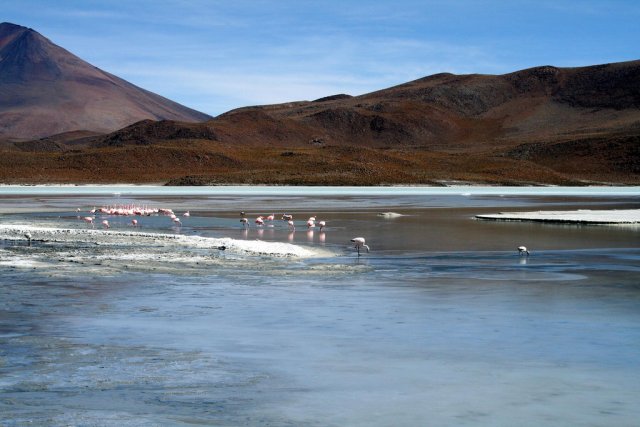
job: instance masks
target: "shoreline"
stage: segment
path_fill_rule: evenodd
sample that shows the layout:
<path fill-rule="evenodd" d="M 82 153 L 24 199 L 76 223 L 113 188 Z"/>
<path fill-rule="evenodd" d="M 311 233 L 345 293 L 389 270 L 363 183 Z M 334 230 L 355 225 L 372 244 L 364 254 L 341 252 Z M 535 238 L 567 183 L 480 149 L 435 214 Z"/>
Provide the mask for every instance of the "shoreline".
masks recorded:
<path fill-rule="evenodd" d="M 512 196 L 540 195 L 591 196 L 640 196 L 640 186 L 526 186 L 463 185 L 441 186 L 417 185 L 361 186 L 300 186 L 278 185 L 250 185 L 246 184 L 205 186 L 169 186 L 158 184 L 138 184 L 125 183 L 117 184 L 0 184 L 0 195 L 6 196 L 49 195 L 123 195 L 174 195 L 189 196 L 214 194 L 229 195 L 277 195 L 281 196 L 322 195 L 386 196 L 403 195 L 450 195 L 471 196 L 479 195 Z"/>

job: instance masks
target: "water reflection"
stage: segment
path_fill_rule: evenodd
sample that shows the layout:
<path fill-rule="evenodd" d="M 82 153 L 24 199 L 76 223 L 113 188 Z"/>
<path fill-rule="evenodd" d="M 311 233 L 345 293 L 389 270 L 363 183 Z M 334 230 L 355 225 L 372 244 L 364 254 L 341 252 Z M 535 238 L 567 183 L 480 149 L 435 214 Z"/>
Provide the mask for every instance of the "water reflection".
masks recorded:
<path fill-rule="evenodd" d="M 331 221 L 331 232 L 302 230 L 297 245 L 323 245 L 340 255 L 306 260 L 242 255 L 187 247 L 170 254 L 161 246 L 129 248 L 100 245 L 76 246 L 43 242 L 0 242 L 0 346 L 1 350 L 0 425 L 87 425 L 421 425 L 427 418 L 432 425 L 509 425 L 519 418 L 532 425 L 581 425 L 634 425 L 638 418 L 637 356 L 640 352 L 639 235 L 611 228 L 583 227 L 547 227 L 536 224 L 482 223 L 468 219 L 480 209 L 495 210 L 493 198 L 481 209 L 425 208 L 425 199 L 399 200 L 407 216 L 392 222 L 376 216 L 380 206 L 396 211 L 385 199 L 358 205 L 358 210 L 321 210 L 326 202 L 304 198 L 298 201 L 286 200 L 290 212 L 312 211 Z M 212 199 L 192 200 L 178 197 L 170 201 L 192 208 L 188 225 L 211 236 L 258 237 L 294 243 L 296 233 L 285 226 L 238 230 L 237 206 L 225 212 L 206 210 Z M 1 218 L 5 221 L 36 221 L 67 225 L 77 219 L 31 212 Z M 358 257 L 348 238 L 364 235 L 373 250 Z M 283 200 L 242 199 L 252 211 L 270 211 L 254 204 L 283 204 Z M 530 261 L 513 251 L 518 241 L 537 249 Z M 167 229 L 166 218 L 148 218 L 150 231 Z M 347 206 L 356 206 L 354 198 L 333 200 Z M 545 207 L 538 199 L 519 203 Z"/>

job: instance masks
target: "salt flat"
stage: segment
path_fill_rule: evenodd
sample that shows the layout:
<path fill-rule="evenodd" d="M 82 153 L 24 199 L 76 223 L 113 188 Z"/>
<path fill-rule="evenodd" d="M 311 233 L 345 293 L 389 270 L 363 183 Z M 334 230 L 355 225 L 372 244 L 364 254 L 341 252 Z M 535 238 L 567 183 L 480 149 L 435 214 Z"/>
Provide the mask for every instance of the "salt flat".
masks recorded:
<path fill-rule="evenodd" d="M 489 214 L 475 215 L 476 218 L 484 220 L 525 221 L 548 222 L 577 223 L 600 224 L 633 224 L 640 223 L 640 209 L 614 210 L 592 210 L 580 209 L 582 210 L 564 211 L 546 211 L 524 212 L 502 212 L 495 214 Z"/>

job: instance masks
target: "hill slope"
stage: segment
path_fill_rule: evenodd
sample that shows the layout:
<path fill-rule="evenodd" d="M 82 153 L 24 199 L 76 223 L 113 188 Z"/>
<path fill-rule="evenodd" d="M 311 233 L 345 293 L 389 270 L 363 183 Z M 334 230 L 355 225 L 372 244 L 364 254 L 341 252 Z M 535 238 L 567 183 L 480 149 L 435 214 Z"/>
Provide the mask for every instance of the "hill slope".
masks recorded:
<path fill-rule="evenodd" d="M 104 133 L 116 130 L 143 119 L 170 119 L 190 122 L 206 120 L 210 117 L 140 88 L 93 66 L 53 43 L 32 29 L 8 23 L 0 23 L 0 139 L 33 139 L 69 131 L 81 130 Z"/>
<path fill-rule="evenodd" d="M 171 182 L 188 184 L 207 183 L 351 184 L 412 183 L 436 184 L 450 180 L 503 184 L 554 184 L 577 185 L 598 182 L 629 184 L 640 184 L 640 61 L 575 68 L 538 67 L 502 75 L 465 75 L 439 74 L 361 96 L 334 95 L 313 101 L 241 108 L 202 123 L 185 123 L 173 121 L 142 121 L 107 135 L 67 135 L 44 141 L 14 146 L 11 152 L 14 159 L 13 177 L 36 177 L 67 181 L 94 181 Z M 11 179 L 12 175 L 0 173 L 0 179 Z"/>

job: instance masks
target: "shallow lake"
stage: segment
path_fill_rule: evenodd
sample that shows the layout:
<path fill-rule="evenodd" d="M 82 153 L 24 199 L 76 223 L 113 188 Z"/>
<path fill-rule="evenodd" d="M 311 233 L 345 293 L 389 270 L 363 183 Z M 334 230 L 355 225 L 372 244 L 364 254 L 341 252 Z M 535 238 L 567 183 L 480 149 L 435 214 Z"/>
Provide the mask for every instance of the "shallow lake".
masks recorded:
<path fill-rule="evenodd" d="M 474 220 L 475 215 L 509 210 L 640 209 L 639 188 L 572 189 L 552 188 L 315 188 L 263 187 L 181 188 L 121 187 L 0 187 L 0 224 L 17 224 L 68 230 L 92 228 L 81 219 L 92 207 L 137 205 L 173 209 L 182 222 L 178 227 L 166 216 L 139 217 L 139 230 L 150 233 L 291 244 L 311 250 L 316 255 L 302 258 L 224 251 L 146 241 L 114 242 L 0 240 L 0 425 L 271 425 L 275 426 L 556 425 L 637 425 L 640 388 L 640 228 L 629 226 L 591 226 Z M 131 216 L 97 215 L 95 229 L 107 218 L 111 228 L 104 233 L 132 231 Z M 294 214 L 295 232 L 280 219 L 259 227 L 252 222 L 256 216 Z M 349 239 L 364 236 L 372 251 L 358 256 Z M 308 216 L 328 223 L 322 231 L 305 227 Z M 526 244 L 532 255 L 522 258 L 515 249 Z M 239 222 L 241 210 L 251 220 L 248 230 Z M 391 211 L 402 216 L 380 216 Z"/>

